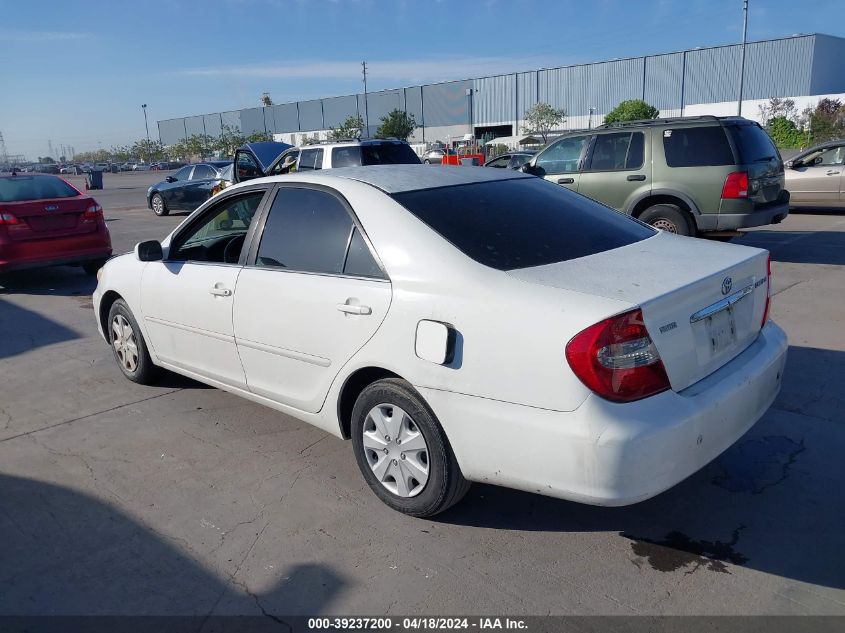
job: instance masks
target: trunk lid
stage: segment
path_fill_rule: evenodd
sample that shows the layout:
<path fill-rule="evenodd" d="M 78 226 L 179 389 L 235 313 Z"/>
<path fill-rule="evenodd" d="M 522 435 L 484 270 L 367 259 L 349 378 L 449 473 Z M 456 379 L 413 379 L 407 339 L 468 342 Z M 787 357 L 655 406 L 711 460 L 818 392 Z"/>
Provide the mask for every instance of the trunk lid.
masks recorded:
<path fill-rule="evenodd" d="M 47 199 L 5 203 L 0 203 L 3 210 L 12 214 L 19 220 L 20 224 L 9 227 L 9 237 L 14 240 L 27 240 L 60 237 L 97 231 L 97 221 L 84 220 L 83 215 L 86 210 L 95 203 L 91 197 L 81 195 L 74 198 Z"/>
<path fill-rule="evenodd" d="M 682 237 L 662 232 L 652 238 L 616 249 L 577 259 L 544 266 L 507 271 L 511 276 L 532 283 L 622 300 L 641 307 L 645 324 L 661 356 L 673 390 L 680 391 L 704 378 L 737 356 L 755 340 L 760 330 L 768 293 L 767 278 L 767 252 L 763 250 Z"/>

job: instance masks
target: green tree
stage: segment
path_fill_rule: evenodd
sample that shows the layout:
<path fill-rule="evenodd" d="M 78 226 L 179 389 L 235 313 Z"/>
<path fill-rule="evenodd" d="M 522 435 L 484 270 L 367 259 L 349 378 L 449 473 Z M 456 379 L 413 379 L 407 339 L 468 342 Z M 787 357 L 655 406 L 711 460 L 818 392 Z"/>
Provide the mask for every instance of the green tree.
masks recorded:
<path fill-rule="evenodd" d="M 214 149 L 227 156 L 233 156 L 236 149 L 245 143 L 247 139 L 238 129 L 228 125 L 222 124 L 221 133 L 214 143 Z"/>
<path fill-rule="evenodd" d="M 524 117 L 526 125 L 523 129 L 523 132 L 529 134 L 538 134 L 542 136 L 544 145 L 546 143 L 549 132 L 564 123 L 566 119 L 566 111 L 563 109 L 556 109 L 544 102 L 539 102 L 525 112 Z"/>
<path fill-rule="evenodd" d="M 637 99 L 623 101 L 610 111 L 604 118 L 604 123 L 610 123 L 651 119 L 656 119 L 659 115 L 659 110 L 653 106 L 642 100 Z"/>
<path fill-rule="evenodd" d="M 350 115 L 342 122 L 340 126 L 336 128 L 331 128 L 329 135 L 330 140 L 359 139 L 364 126 L 364 121 L 360 115 Z"/>
<path fill-rule="evenodd" d="M 215 142 L 214 138 L 206 134 L 194 134 L 189 136 L 186 143 L 188 155 L 192 157 L 197 157 L 201 159 L 208 155 L 214 150 Z"/>
<path fill-rule="evenodd" d="M 262 106 L 267 107 L 272 106 L 273 102 L 268 92 L 263 92 L 260 100 L 262 105 Z"/>
<path fill-rule="evenodd" d="M 786 148 L 798 148 L 803 146 L 806 141 L 806 135 L 796 126 L 795 122 L 784 116 L 776 116 L 767 122 L 766 129 L 776 146 L 781 149 Z"/>
<path fill-rule="evenodd" d="M 48 156 L 44 156 L 46 157 L 40 157 L 38 158 L 38 162 L 42 164 L 51 164 L 55 163 L 55 161 L 52 157 Z"/>
<path fill-rule="evenodd" d="M 817 144 L 845 136 L 845 108 L 840 100 L 826 98 L 819 101 L 814 109 L 807 108 L 804 113 L 807 124 L 807 135 L 809 144 Z"/>
<path fill-rule="evenodd" d="M 398 109 L 394 109 L 380 119 L 382 123 L 377 130 L 375 135 L 379 138 L 395 138 L 407 141 L 414 131 L 418 126 L 413 115 Z"/>
<path fill-rule="evenodd" d="M 164 147 L 160 141 L 154 140 L 141 139 L 133 143 L 129 150 L 131 157 L 138 158 L 148 162 L 154 162 L 164 159 Z"/>
<path fill-rule="evenodd" d="M 257 131 L 252 133 L 246 138 L 246 142 L 257 142 L 272 141 L 273 139 L 271 133 L 264 131 Z"/>

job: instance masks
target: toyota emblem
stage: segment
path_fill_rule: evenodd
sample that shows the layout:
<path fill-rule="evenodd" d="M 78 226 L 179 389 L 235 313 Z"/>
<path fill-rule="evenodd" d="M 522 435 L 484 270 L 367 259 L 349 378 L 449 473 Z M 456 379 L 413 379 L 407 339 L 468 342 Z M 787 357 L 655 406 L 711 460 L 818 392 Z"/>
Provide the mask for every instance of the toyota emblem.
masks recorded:
<path fill-rule="evenodd" d="M 727 295 L 731 291 L 732 287 L 732 278 L 729 276 L 724 278 L 721 287 L 721 291 L 723 295 Z"/>

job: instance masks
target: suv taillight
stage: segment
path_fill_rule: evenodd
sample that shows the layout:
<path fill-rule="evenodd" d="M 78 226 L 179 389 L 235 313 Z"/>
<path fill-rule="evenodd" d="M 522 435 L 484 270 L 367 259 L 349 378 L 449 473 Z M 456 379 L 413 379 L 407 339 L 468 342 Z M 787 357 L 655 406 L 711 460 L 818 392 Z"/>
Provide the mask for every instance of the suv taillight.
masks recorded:
<path fill-rule="evenodd" d="M 83 214 L 83 220 L 90 221 L 96 220 L 102 216 L 102 207 L 94 201 L 85 211 Z"/>
<path fill-rule="evenodd" d="M 16 225 L 20 223 L 17 217 L 13 214 L 4 212 L 0 212 L 0 225 L 8 225 L 6 226 Z"/>
<path fill-rule="evenodd" d="M 764 327 L 769 317 L 770 306 L 771 302 L 771 287 L 772 289 L 771 280 L 771 255 L 769 252 L 767 263 L 767 294 L 765 306 L 760 328 Z"/>
<path fill-rule="evenodd" d="M 726 199 L 748 198 L 749 181 L 747 172 L 731 172 L 726 178 L 723 187 L 721 198 Z"/>
<path fill-rule="evenodd" d="M 628 402 L 641 399 L 669 389 L 670 385 L 662 360 L 644 324 L 641 308 L 602 321 L 584 330 L 571 339 L 566 347 L 566 358 L 574 373 L 585 385 L 602 398 L 617 402 Z"/>

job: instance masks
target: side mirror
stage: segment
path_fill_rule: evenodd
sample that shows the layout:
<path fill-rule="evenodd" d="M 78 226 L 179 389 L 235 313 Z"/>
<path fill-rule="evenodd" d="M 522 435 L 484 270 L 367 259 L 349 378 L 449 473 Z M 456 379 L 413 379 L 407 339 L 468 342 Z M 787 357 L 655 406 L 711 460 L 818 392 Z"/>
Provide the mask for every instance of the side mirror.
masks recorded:
<path fill-rule="evenodd" d="M 789 161 L 784 162 L 784 168 L 788 169 L 792 169 L 794 166 L 794 162 L 791 160 L 787 160 Z"/>
<path fill-rule="evenodd" d="M 171 183 L 175 182 L 178 180 L 176 178 L 171 175 L 168 175 L 165 179 L 166 182 Z"/>
<path fill-rule="evenodd" d="M 149 240 L 136 244 L 135 249 L 135 255 L 138 260 L 144 262 L 161 261 L 163 258 L 163 250 L 160 242 L 156 240 Z"/>
<path fill-rule="evenodd" d="M 535 167 L 530 161 L 519 167 L 519 171 L 526 174 L 538 176 L 541 172 L 541 168 Z"/>

